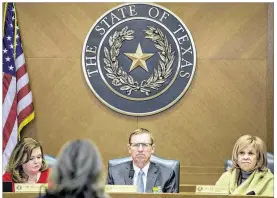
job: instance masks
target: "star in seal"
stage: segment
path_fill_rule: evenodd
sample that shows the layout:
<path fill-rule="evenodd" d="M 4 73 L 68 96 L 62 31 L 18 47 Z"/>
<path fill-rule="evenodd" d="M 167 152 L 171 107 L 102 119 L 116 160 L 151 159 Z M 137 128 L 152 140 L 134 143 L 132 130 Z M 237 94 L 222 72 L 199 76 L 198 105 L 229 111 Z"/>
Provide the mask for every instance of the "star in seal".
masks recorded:
<path fill-rule="evenodd" d="M 136 50 L 136 53 L 123 53 L 133 61 L 131 66 L 130 67 L 129 72 L 130 72 L 139 66 L 143 68 L 144 70 L 148 72 L 148 68 L 145 61 L 151 57 L 152 55 L 153 57 L 153 53 L 143 53 L 141 47 L 140 43 L 139 43 Z"/>

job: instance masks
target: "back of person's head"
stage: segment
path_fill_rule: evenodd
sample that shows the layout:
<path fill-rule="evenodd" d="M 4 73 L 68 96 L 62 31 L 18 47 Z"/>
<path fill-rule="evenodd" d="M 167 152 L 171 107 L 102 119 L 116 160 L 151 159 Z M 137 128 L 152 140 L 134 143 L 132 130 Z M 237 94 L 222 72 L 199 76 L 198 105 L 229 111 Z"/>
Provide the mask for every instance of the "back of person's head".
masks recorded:
<path fill-rule="evenodd" d="M 256 136 L 246 135 L 242 135 L 237 141 L 234 146 L 232 154 L 232 170 L 236 168 L 239 168 L 238 161 L 238 156 L 241 151 L 242 150 L 249 146 L 253 147 L 255 149 L 257 157 L 257 162 L 255 167 L 254 168 L 254 169 L 258 169 L 263 171 L 267 171 L 267 153 L 265 144 L 262 140 L 262 139 Z"/>
<path fill-rule="evenodd" d="M 43 151 L 41 144 L 32 138 L 26 137 L 20 140 L 16 145 L 10 156 L 8 166 L 6 171 L 10 172 L 12 176 L 13 181 L 16 183 L 24 183 L 28 181 L 28 176 L 23 170 L 23 169 L 22 165 L 26 163 L 30 160 L 32 153 L 33 149 L 40 148 L 42 157 L 42 163 L 41 167 L 39 171 L 43 171 L 48 168 L 45 162 Z"/>
<path fill-rule="evenodd" d="M 87 140 L 73 140 L 75 141 L 70 141 L 63 146 L 57 159 L 57 161 L 53 167 L 51 176 L 50 177 L 50 181 L 54 184 L 48 191 L 49 195 L 56 195 L 59 197 L 85 197 L 83 198 L 92 197 L 105 197 L 104 190 L 105 183 L 101 180 L 102 178 L 102 161 L 99 152 L 97 148 L 91 141 Z"/>

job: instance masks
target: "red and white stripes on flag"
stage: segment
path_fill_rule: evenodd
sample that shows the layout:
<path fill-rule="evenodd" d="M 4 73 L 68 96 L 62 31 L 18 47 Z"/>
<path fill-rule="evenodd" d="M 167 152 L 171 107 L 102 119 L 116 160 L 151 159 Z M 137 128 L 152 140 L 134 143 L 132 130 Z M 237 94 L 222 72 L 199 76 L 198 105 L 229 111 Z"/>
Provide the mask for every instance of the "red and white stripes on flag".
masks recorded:
<path fill-rule="evenodd" d="M 34 110 L 33 106 L 32 93 L 30 89 L 28 73 L 27 72 L 25 60 L 21 43 L 19 28 L 17 20 L 15 7 L 14 3 L 5 3 L 4 18 L 4 30 L 2 48 L 2 52 L 3 58 L 2 62 L 3 68 L 3 94 L 2 119 L 3 141 L 3 175 L 7 164 L 12 151 L 17 143 L 20 136 L 20 132 L 24 126 L 34 119 Z"/>

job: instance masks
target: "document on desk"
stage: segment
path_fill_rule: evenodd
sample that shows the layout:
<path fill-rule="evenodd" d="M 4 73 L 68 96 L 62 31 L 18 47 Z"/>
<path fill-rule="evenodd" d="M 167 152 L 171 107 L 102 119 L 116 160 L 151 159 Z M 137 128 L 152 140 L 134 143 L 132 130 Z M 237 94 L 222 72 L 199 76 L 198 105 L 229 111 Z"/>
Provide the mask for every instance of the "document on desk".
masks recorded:
<path fill-rule="evenodd" d="M 105 192 L 109 193 L 112 192 L 128 193 L 133 192 L 137 192 L 137 187 L 138 189 L 137 185 L 105 185 Z"/>
<path fill-rule="evenodd" d="M 227 195 L 229 194 L 229 190 L 227 186 L 221 186 L 205 185 L 197 185 L 196 188 L 196 192 L 194 193 L 199 194 L 212 194 Z"/>

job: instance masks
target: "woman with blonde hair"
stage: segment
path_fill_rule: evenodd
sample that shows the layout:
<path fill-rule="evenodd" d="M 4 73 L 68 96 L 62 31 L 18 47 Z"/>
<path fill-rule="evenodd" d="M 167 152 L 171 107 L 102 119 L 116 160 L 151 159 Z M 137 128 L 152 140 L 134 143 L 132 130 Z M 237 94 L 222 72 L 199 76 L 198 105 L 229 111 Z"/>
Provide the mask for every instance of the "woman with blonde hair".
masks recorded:
<path fill-rule="evenodd" d="M 104 188 L 105 184 L 103 178 L 103 172 L 102 161 L 99 152 L 97 148 L 91 141 L 87 140 L 73 140 L 75 141 L 70 141 L 63 146 L 57 159 L 57 161 L 53 167 L 49 180 L 50 180 L 50 184 L 49 189 L 45 192 L 47 193 L 41 197 L 48 198 L 106 198 L 107 196 L 104 192 Z"/>
<path fill-rule="evenodd" d="M 32 138 L 27 137 L 20 140 L 15 147 L 11 154 L 6 171 L 2 178 L 4 182 L 12 182 L 12 189 L 14 192 L 14 183 L 47 183 L 49 171 L 45 162 L 44 157 L 43 150 L 41 144 Z"/>
<path fill-rule="evenodd" d="M 247 135 L 242 135 L 237 141 L 233 149 L 232 156 L 232 165 L 231 169 L 225 172 L 216 183 L 216 185 L 221 186 L 229 186 L 229 194 L 240 195 L 252 195 L 273 196 L 273 175 L 267 167 L 267 154 L 265 145 L 263 141 L 259 137 L 255 136 Z"/>

